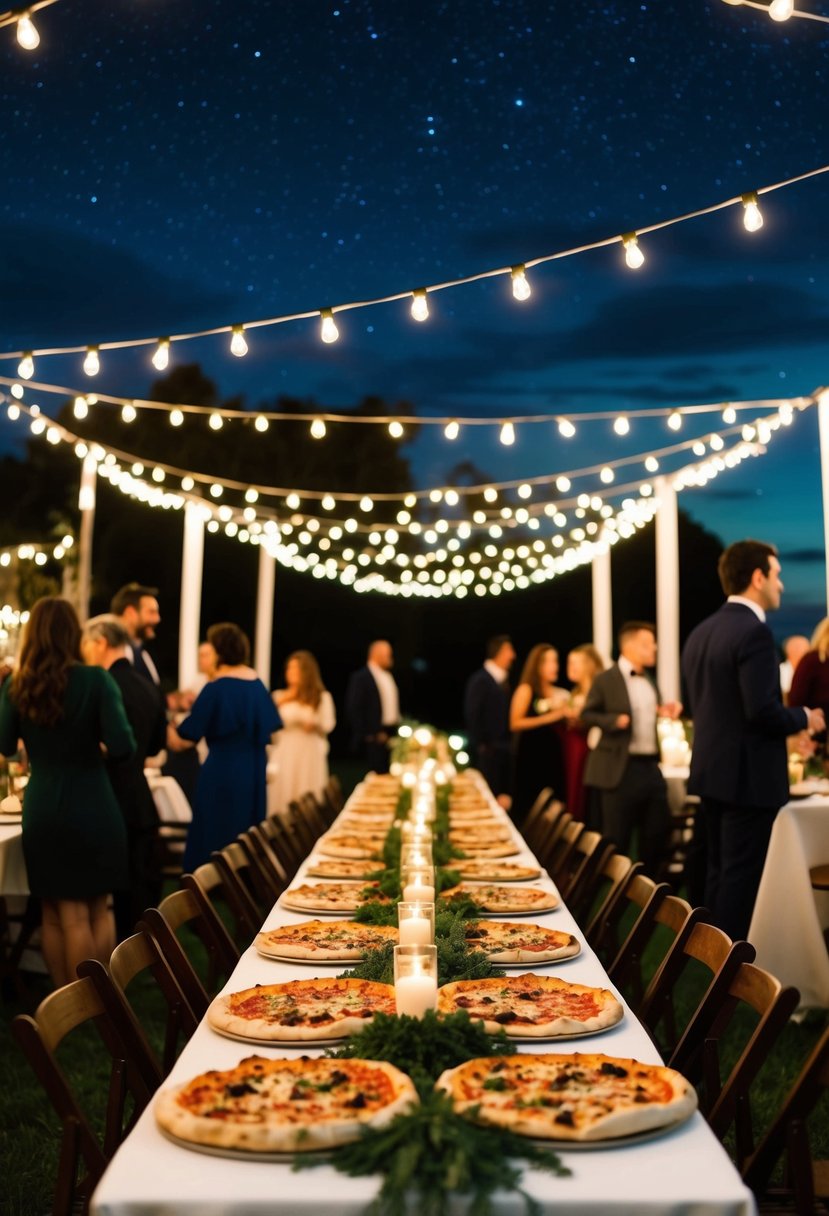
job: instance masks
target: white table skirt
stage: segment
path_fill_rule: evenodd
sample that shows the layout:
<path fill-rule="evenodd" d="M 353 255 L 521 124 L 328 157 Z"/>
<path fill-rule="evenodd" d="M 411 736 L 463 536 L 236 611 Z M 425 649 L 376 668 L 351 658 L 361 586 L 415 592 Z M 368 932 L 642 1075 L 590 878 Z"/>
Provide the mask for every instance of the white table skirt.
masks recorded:
<path fill-rule="evenodd" d="M 359 1216 L 376 1195 L 376 1179 L 346 1177 L 327 1164 L 295 1174 L 288 1165 L 229 1160 L 188 1151 L 166 1140 L 156 1127 L 150 1106 L 107 1170 L 91 1201 L 94 1216 Z M 757 1211 L 752 1197 L 700 1113 L 681 1128 L 657 1140 L 634 1147 L 564 1152 L 560 1155 L 573 1172 L 570 1178 L 556 1178 L 528 1168 L 523 1184 L 546 1213 L 609 1216 L 752 1216 Z M 203 1021 L 182 1053 L 166 1084 L 182 1083 L 204 1070 L 229 1068 L 258 1049 L 264 1054 L 293 1055 L 301 1048 L 250 1048 L 215 1034 Z M 246 951 L 224 991 L 230 992 L 261 983 L 339 973 L 345 965 L 326 968 L 284 964 L 262 958 L 252 948 Z M 608 1032 L 585 1040 L 586 1049 L 658 1063 L 658 1054 L 641 1024 L 627 1010 L 625 1020 Z M 592 951 L 584 943 L 582 955 L 558 968 L 546 968 L 543 972 L 588 985 L 609 986 L 605 971 Z M 570 912 L 564 907 L 537 917 L 537 922 L 580 935 Z M 265 928 L 310 919 L 313 915 L 286 911 L 279 901 L 265 922 Z M 516 1194 L 505 1194 L 496 1206 L 506 1216 L 525 1212 L 523 1200 Z M 510 860 L 533 861 L 522 842 L 522 856 Z M 456 1211 L 465 1212 L 466 1202 L 458 1197 Z M 576 1050 L 575 1043 L 566 1043 L 561 1050 Z M 539 885 L 553 887 L 545 874 Z M 293 884 L 304 880 L 302 869 Z"/>
<path fill-rule="evenodd" d="M 770 971 L 785 984 L 797 987 L 801 995 L 801 1007 L 829 1007 L 829 958 L 822 930 L 829 925 L 829 894 L 813 892 L 808 871 L 812 866 L 829 863 L 829 798 L 814 795 L 806 799 L 790 802 L 780 810 L 774 823 L 767 856 L 748 935 L 757 952 L 757 964 Z"/>

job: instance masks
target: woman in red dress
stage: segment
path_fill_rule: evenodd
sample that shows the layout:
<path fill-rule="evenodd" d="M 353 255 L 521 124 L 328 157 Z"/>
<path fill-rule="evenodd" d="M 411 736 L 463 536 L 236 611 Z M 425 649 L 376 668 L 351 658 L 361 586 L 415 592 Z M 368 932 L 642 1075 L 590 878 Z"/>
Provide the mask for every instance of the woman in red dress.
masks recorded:
<path fill-rule="evenodd" d="M 575 716 L 569 719 L 563 742 L 566 785 L 566 806 L 575 819 L 583 820 L 590 817 L 586 813 L 586 792 L 583 782 L 583 774 L 588 752 L 588 730 L 580 721 L 578 717 L 594 679 L 605 667 L 602 657 L 592 644 L 583 644 L 570 651 L 567 658 L 567 677 L 573 684 L 570 702 Z"/>

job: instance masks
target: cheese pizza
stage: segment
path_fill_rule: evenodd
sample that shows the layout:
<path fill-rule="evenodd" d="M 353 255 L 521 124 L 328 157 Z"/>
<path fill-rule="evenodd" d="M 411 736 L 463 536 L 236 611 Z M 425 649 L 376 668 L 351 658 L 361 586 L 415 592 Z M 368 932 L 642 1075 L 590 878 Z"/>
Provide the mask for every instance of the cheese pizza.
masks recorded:
<path fill-rule="evenodd" d="M 394 986 L 365 980 L 344 978 L 295 980 L 277 984 L 263 985 L 216 997 L 208 1008 L 207 1019 L 213 1028 L 230 1036 L 276 1042 L 316 1041 L 344 1037 L 362 1028 L 379 1012 L 392 1015 L 396 1012 Z"/>
<path fill-rule="evenodd" d="M 327 856 L 350 859 L 379 859 L 387 833 L 363 831 L 358 833 L 349 833 L 341 832 L 324 834 L 317 842 L 316 850 Z"/>
<path fill-rule="evenodd" d="M 232 1069 L 208 1071 L 179 1086 L 162 1091 L 155 1101 L 156 1122 L 166 1133 L 187 1144 L 261 1153 L 306 1151 L 333 1147 L 357 1139 L 363 1127 L 380 1128 L 419 1100 L 410 1078 L 385 1061 L 265 1058 L 251 1055 Z"/>
<path fill-rule="evenodd" d="M 486 911 L 499 914 L 517 914 L 547 911 L 558 907 L 559 899 L 554 893 L 537 887 L 517 886 L 505 886 L 482 883 L 463 882 L 442 892 L 442 898 L 449 900 L 456 898 L 467 898 L 473 901 Z"/>
<path fill-rule="evenodd" d="M 254 942 L 256 948 L 263 956 L 285 959 L 332 961 L 359 961 L 365 951 L 379 948 L 388 942 L 397 943 L 399 931 L 391 926 L 366 925 L 349 921 L 328 921 L 313 920 L 259 932 Z"/>
<path fill-rule="evenodd" d="M 309 877 L 350 880 L 364 880 L 383 872 L 382 861 L 369 859 L 330 859 L 319 857 L 309 861 L 305 873 Z"/>
<path fill-rule="evenodd" d="M 389 902 L 387 897 L 380 895 L 378 881 L 364 882 L 324 882 L 305 884 L 287 890 L 281 897 L 281 902 L 286 908 L 302 911 L 319 911 L 333 913 L 346 913 L 354 911 L 367 901 L 366 892 L 369 898 L 385 903 Z"/>
<path fill-rule="evenodd" d="M 494 1033 L 503 1028 L 511 1038 L 546 1038 L 597 1033 L 608 1029 L 620 1021 L 624 1012 L 621 1004 L 609 990 L 569 983 L 553 977 L 526 974 L 517 976 L 458 981 L 444 985 L 438 992 L 437 1010 L 443 1013 L 454 1013 L 464 1008 L 473 1020 L 482 1020 L 485 1030 Z"/>
<path fill-rule="evenodd" d="M 577 939 L 571 934 L 532 924 L 479 920 L 467 922 L 465 937 L 470 949 L 485 952 L 490 962 L 498 964 L 541 963 L 564 960 L 577 956 L 581 948 Z"/>
<path fill-rule="evenodd" d="M 572 1141 L 609 1141 L 671 1127 L 689 1117 L 697 1107 L 696 1093 L 687 1080 L 674 1070 L 660 1065 L 645 1065 L 631 1059 L 589 1053 L 564 1055 L 543 1053 L 473 1059 L 443 1073 L 436 1086 L 451 1095 L 456 1111 L 472 1119 L 536 1138 Z"/>
<path fill-rule="evenodd" d="M 540 877 L 541 869 L 536 865 L 524 865 L 500 860 L 496 858 L 468 858 L 449 861 L 446 868 L 456 872 L 464 879 L 473 881 L 496 882 L 494 883 L 527 881 Z"/>

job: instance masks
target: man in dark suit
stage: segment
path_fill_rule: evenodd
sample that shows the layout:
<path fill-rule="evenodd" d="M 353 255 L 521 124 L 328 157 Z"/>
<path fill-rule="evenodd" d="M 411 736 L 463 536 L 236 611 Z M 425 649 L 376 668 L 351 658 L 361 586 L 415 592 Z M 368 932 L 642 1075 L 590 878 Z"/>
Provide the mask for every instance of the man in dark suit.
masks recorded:
<path fill-rule="evenodd" d="M 617 663 L 595 677 L 580 717 L 585 724 L 601 728 L 601 737 L 586 761 L 584 782 L 600 791 L 601 832 L 625 854 L 629 849 L 634 828 L 638 831 L 638 853 L 647 873 L 653 877 L 664 855 L 670 820 L 665 782 L 660 769 L 656 726 L 657 716 L 678 717 L 682 707 L 679 703 L 660 704 L 659 692 L 647 672 L 655 664 L 657 648 L 654 625 L 645 621 L 631 621 L 622 626 L 619 633 L 620 656 Z"/>
<path fill-rule="evenodd" d="M 784 708 L 781 697 L 777 651 L 765 614 L 779 607 L 783 588 L 775 546 L 763 542 L 748 540 L 729 545 L 719 560 L 718 571 L 727 600 L 718 611 L 698 625 L 687 640 L 682 657 L 683 674 L 694 722 L 694 741 L 688 791 L 701 797 L 699 826 L 705 837 L 705 903 L 719 926 L 735 940 L 747 935 L 775 815 L 788 798 L 786 737 L 804 731 L 815 732 L 825 728 L 821 709 Z M 807 750 L 809 741 L 804 737 L 800 744 Z"/>
<path fill-rule="evenodd" d="M 111 601 L 110 612 L 118 617 L 122 626 L 127 631 L 131 658 L 136 671 L 156 685 L 160 685 L 159 673 L 152 658 L 144 648 L 144 644 L 155 637 L 155 631 L 161 620 L 158 602 L 158 589 L 136 583 L 130 583 L 118 589 Z"/>
<path fill-rule="evenodd" d="M 369 769 L 379 773 L 389 772 L 389 741 L 396 733 L 400 721 L 399 694 L 392 672 L 393 652 L 390 643 L 384 640 L 376 640 L 369 646 L 366 665 L 351 675 L 346 694 L 346 716 L 350 725 L 353 750 L 358 753 L 362 750 Z"/>
<path fill-rule="evenodd" d="M 166 717 L 156 689 L 153 684 L 135 670 L 127 657 L 130 638 L 115 615 L 103 615 L 89 620 L 83 628 L 82 651 L 85 663 L 106 668 L 121 690 L 127 717 L 136 739 L 136 751 L 127 759 L 107 758 L 107 771 L 127 828 L 130 885 L 128 890 L 113 892 L 116 924 L 119 941 L 129 936 L 146 908 L 158 904 L 161 892 L 157 843 L 158 818 L 153 797 L 144 775 L 145 758 L 162 750 L 166 740 Z"/>
<path fill-rule="evenodd" d="M 464 701 L 464 716 L 470 751 L 476 766 L 485 778 L 498 801 L 508 809 L 510 804 L 510 734 L 509 717 L 511 694 L 509 683 L 509 671 L 517 655 L 508 635 L 498 635 L 488 640 L 484 665 L 471 675 L 466 685 Z"/>

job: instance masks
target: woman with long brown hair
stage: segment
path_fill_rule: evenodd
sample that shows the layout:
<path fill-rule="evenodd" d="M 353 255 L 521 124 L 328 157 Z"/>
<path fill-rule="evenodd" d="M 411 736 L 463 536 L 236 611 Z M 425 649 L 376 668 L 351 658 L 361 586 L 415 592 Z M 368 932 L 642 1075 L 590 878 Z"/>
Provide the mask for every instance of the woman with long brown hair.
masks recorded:
<path fill-rule="evenodd" d="M 570 701 L 575 716 L 570 718 L 564 740 L 564 752 L 567 808 L 577 820 L 586 820 L 593 827 L 592 817 L 588 811 L 588 792 L 583 782 L 583 774 L 588 752 L 588 731 L 578 718 L 594 679 L 606 666 L 599 651 L 589 642 L 573 648 L 567 656 L 567 677 L 573 684 Z"/>
<path fill-rule="evenodd" d="M 81 628 L 74 608 L 60 597 L 44 597 L 34 604 L 23 636 L 18 667 L 0 689 L 0 754 L 15 755 L 22 738 L 30 763 L 30 779 L 25 792 L 22 827 L 24 854 L 31 893 L 42 900 L 42 952 L 56 987 L 75 979 L 77 964 L 90 956 L 106 963 L 115 944 L 115 924 L 107 903 L 110 892 L 128 887 L 127 839 L 123 819 L 105 768 L 102 744 L 113 758 L 129 757 L 136 744 L 126 716 L 121 694 L 113 678 L 103 668 L 83 666 L 80 651 Z"/>
<path fill-rule="evenodd" d="M 557 797 L 563 799 L 565 782 L 562 742 L 562 727 L 569 715 L 567 691 L 556 686 L 559 668 L 558 651 L 548 643 L 541 643 L 532 648 L 524 664 L 519 683 L 513 694 L 510 709 L 510 728 L 514 736 L 514 770 L 512 816 L 519 827 L 539 793 L 546 787 L 552 788 Z"/>
<path fill-rule="evenodd" d="M 333 699 L 324 686 L 315 656 L 306 650 L 297 650 L 288 657 L 285 667 L 285 688 L 274 692 L 273 697 L 282 719 L 283 729 L 275 736 L 269 764 L 268 806 L 269 814 L 275 814 L 287 808 L 290 802 L 308 792 L 321 795 L 328 778 L 328 736 L 334 728 L 336 721 Z"/>

